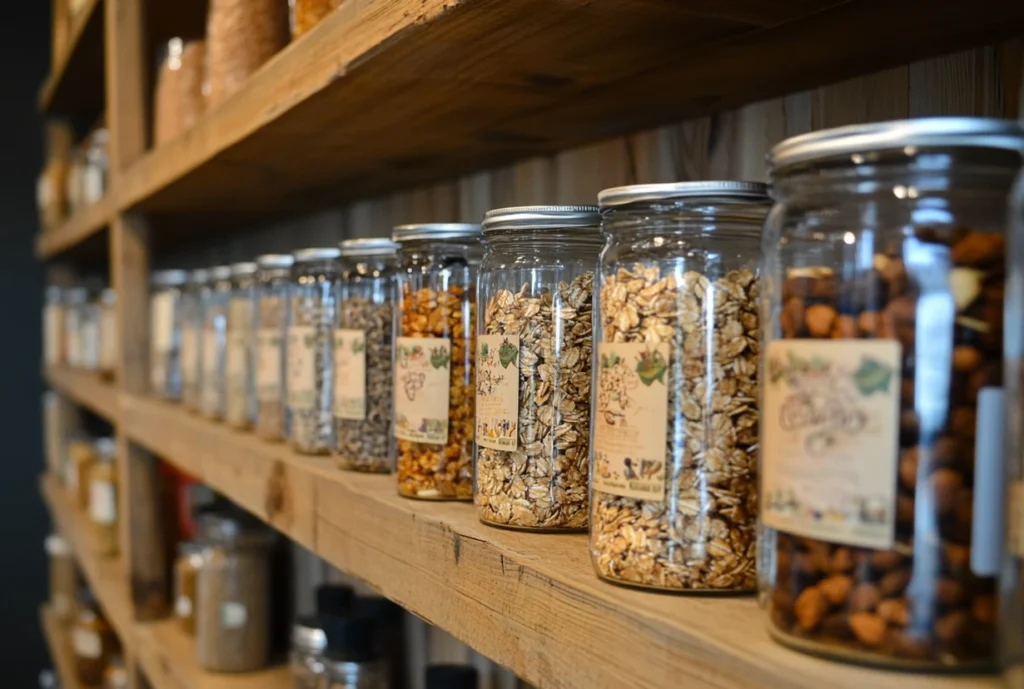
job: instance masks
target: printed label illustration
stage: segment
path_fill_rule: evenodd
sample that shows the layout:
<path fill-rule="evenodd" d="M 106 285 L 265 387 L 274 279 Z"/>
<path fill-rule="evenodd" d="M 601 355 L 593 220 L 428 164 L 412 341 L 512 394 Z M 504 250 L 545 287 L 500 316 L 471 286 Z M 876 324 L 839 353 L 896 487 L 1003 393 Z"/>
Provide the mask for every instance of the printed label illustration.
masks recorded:
<path fill-rule="evenodd" d="M 287 331 L 287 390 L 288 405 L 294 409 L 311 410 L 316 409 L 316 387 L 315 330 L 313 326 L 290 326 Z"/>
<path fill-rule="evenodd" d="M 518 335 L 480 335 L 477 342 L 476 377 L 476 441 L 482 447 L 498 450 L 513 451 L 517 449 L 518 430 L 519 356 L 520 339 Z"/>
<path fill-rule="evenodd" d="M 364 420 L 366 416 L 366 349 L 365 332 L 361 330 L 339 329 L 334 332 L 334 416 L 341 419 Z"/>
<path fill-rule="evenodd" d="M 434 444 L 447 444 L 449 427 L 450 359 L 451 344 L 449 338 L 421 338 L 399 337 L 396 342 L 395 395 L 395 437 L 404 440 Z"/>
<path fill-rule="evenodd" d="M 668 406 L 668 344 L 653 345 L 645 343 L 603 343 L 598 346 L 597 406 L 594 417 L 595 428 L 593 485 L 596 490 L 625 497 L 648 500 L 662 500 L 664 496 L 666 439 Z"/>
<path fill-rule="evenodd" d="M 90 513 L 92 521 L 99 524 L 113 524 L 116 520 L 116 493 L 114 485 L 110 481 L 92 480 L 90 484 Z"/>
<path fill-rule="evenodd" d="M 764 524 L 796 535 L 862 547 L 885 549 L 893 547 L 897 480 L 901 346 L 896 340 L 850 341 L 786 340 L 771 343 L 765 351 L 764 407 L 762 411 L 762 516 Z"/>
<path fill-rule="evenodd" d="M 282 357 L 283 332 L 279 329 L 267 329 L 259 331 L 257 338 L 256 370 L 255 375 L 257 398 L 262 402 L 277 402 L 281 399 Z"/>

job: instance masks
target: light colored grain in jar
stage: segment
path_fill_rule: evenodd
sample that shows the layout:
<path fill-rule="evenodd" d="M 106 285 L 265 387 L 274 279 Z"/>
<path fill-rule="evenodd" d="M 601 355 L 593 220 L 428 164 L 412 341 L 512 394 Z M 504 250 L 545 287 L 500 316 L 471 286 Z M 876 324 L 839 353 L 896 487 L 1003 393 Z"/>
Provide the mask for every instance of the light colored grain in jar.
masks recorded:
<path fill-rule="evenodd" d="M 288 36 L 288 8 L 285 0 L 211 0 L 209 4 L 207 31 L 207 74 L 209 91 L 208 102 L 211 107 L 236 91 L 245 81 L 286 44 Z"/>
<path fill-rule="evenodd" d="M 341 0 L 291 0 L 291 23 L 293 40 L 299 38 L 315 26 L 341 4 Z"/>
<path fill-rule="evenodd" d="M 168 44 L 166 58 L 160 66 L 156 83 L 154 101 L 154 140 L 158 146 L 171 140 L 192 127 L 205 110 L 205 97 L 203 91 L 206 43 L 201 40 L 185 40 L 174 38 Z"/>

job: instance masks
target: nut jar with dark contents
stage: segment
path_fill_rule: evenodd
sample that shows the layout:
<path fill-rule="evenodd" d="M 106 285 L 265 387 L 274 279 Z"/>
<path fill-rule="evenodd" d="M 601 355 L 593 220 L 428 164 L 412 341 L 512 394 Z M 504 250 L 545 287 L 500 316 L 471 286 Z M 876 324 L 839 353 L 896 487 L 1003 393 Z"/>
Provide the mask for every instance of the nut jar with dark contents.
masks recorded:
<path fill-rule="evenodd" d="M 597 206 L 528 206 L 488 211 L 482 224 L 486 251 L 480 267 L 476 363 L 474 498 L 479 518 L 487 524 L 530 530 L 586 530 L 589 510 L 588 497 L 592 352 L 592 293 L 598 256 L 604 243 Z"/>
<path fill-rule="evenodd" d="M 394 434 L 397 440 L 397 465 L 399 493 L 406 497 L 436 500 L 471 500 L 474 417 L 475 281 L 482 250 L 479 224 L 433 223 L 396 227 L 391 238 L 400 244 L 398 282 L 400 303 L 396 319 L 396 334 L 393 372 L 395 393 Z"/>
<path fill-rule="evenodd" d="M 342 272 L 338 290 L 337 327 L 334 333 L 334 408 L 337 460 L 339 468 L 387 474 L 393 470 L 394 440 L 391 430 L 393 400 L 392 371 L 395 280 L 398 245 L 387 239 L 353 239 L 341 243 Z"/>
<path fill-rule="evenodd" d="M 209 269 L 209 289 L 204 295 L 202 306 L 203 316 L 203 329 L 201 337 L 201 352 L 200 413 L 208 419 L 219 421 L 224 419 L 226 408 L 227 380 L 227 323 L 232 289 L 231 266 L 219 266 Z"/>
<path fill-rule="evenodd" d="M 184 270 L 164 270 L 153 273 L 151 280 L 150 313 L 150 382 L 151 392 L 155 395 L 170 400 L 178 401 L 181 397 L 182 388 L 180 355 L 182 314 L 181 309 L 181 297 L 189 276 Z"/>
<path fill-rule="evenodd" d="M 255 418 L 254 427 L 256 435 L 265 440 L 282 441 L 286 436 L 285 413 L 285 375 L 286 355 L 285 348 L 293 256 L 286 254 L 265 254 L 257 258 L 258 269 L 256 273 L 254 327 L 255 336 L 254 355 Z"/>
<path fill-rule="evenodd" d="M 767 576 L 770 631 L 777 640 L 799 649 L 857 662 L 911 669 L 948 670 L 987 669 L 995 664 L 996 575 L 999 565 L 1001 450 L 989 440 L 1001 434 L 1005 221 L 1006 198 L 1024 148 L 1024 135 L 1016 123 L 965 118 L 938 118 L 853 126 L 813 133 L 782 142 L 769 155 L 776 201 L 765 230 L 764 369 L 761 436 L 761 515 L 770 544 Z"/>
<path fill-rule="evenodd" d="M 336 247 L 305 249 L 294 253 L 286 346 L 286 417 L 289 443 L 299 452 L 318 455 L 330 454 L 334 446 L 333 387 L 333 335 L 336 317 L 337 282 L 340 274 L 339 256 L 341 251 Z"/>
<path fill-rule="evenodd" d="M 597 575 L 615 583 L 674 592 L 735 593 L 756 589 L 757 505 L 757 472 L 760 233 L 770 203 L 765 185 L 751 182 L 711 181 L 621 187 L 602 191 L 599 200 L 607 244 L 601 256 L 596 325 L 592 439 L 590 549 Z"/>
<path fill-rule="evenodd" d="M 180 361 L 182 388 L 181 398 L 182 406 L 189 411 L 198 412 L 200 408 L 201 396 L 201 367 L 202 337 L 204 325 L 203 314 L 203 306 L 208 299 L 209 283 L 209 272 L 203 268 L 190 272 L 187 284 L 181 293 L 181 338 Z"/>
<path fill-rule="evenodd" d="M 255 275 L 258 267 L 255 262 L 243 262 L 232 265 L 232 286 L 228 309 L 226 347 L 225 377 L 226 381 L 225 404 L 225 422 L 234 428 L 247 429 L 252 427 L 254 416 L 253 336 Z"/>

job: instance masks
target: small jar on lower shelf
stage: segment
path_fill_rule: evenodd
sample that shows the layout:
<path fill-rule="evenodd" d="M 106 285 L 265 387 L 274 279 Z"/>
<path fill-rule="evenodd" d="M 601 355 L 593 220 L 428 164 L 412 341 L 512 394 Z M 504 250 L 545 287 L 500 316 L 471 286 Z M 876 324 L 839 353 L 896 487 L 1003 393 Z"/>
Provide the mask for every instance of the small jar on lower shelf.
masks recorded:
<path fill-rule="evenodd" d="M 102 687 L 104 671 L 110 658 L 119 651 L 120 645 L 112 627 L 102 614 L 91 592 L 84 588 L 80 591 L 78 605 L 79 609 L 78 616 L 71 630 L 72 646 L 75 658 L 76 676 L 79 683 L 87 687 Z"/>
<path fill-rule="evenodd" d="M 190 636 L 194 636 L 196 632 L 196 581 L 203 562 L 201 545 L 193 542 L 183 542 L 178 545 L 178 554 L 174 564 L 173 587 L 173 601 L 174 615 L 183 631 Z"/>
<path fill-rule="evenodd" d="M 108 557 L 117 555 L 119 550 L 118 517 L 118 480 L 116 460 L 116 441 L 112 438 L 101 438 L 95 442 L 97 460 L 89 472 L 89 515 L 95 529 L 97 553 Z"/>
<path fill-rule="evenodd" d="M 286 357 L 285 345 L 288 321 L 291 270 L 294 260 L 289 254 L 266 254 L 258 257 L 255 290 L 256 304 L 254 318 L 255 338 L 254 369 L 256 408 L 254 430 L 257 436 L 268 441 L 283 441 L 286 436 L 285 392 L 284 388 Z"/>

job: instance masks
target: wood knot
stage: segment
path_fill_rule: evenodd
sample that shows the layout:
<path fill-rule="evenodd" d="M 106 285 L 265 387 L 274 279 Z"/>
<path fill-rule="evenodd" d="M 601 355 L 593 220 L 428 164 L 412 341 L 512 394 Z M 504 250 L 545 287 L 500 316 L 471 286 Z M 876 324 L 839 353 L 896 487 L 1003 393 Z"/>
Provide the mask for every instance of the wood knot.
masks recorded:
<path fill-rule="evenodd" d="M 285 466 L 279 461 L 275 461 L 270 472 L 265 493 L 265 509 L 268 521 L 279 524 L 287 524 L 291 522 L 293 515 L 293 501 Z"/>

